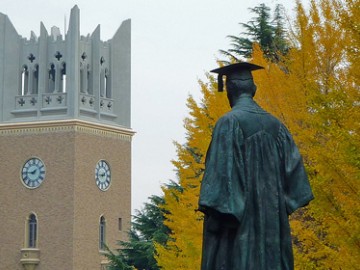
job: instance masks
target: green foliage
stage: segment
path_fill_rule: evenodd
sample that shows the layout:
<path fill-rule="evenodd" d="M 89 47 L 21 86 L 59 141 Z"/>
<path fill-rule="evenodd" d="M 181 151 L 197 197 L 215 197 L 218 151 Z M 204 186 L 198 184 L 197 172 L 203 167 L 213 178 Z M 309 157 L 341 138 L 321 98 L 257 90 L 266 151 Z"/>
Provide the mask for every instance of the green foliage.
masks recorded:
<path fill-rule="evenodd" d="M 116 254 L 111 251 L 107 246 L 105 246 L 106 250 L 106 256 L 109 260 L 110 262 L 109 267 L 108 265 L 109 270 L 134 270 L 134 268 L 126 264 L 125 259 L 124 257 L 119 254 Z"/>
<path fill-rule="evenodd" d="M 131 228 L 128 234 L 129 240 L 119 242 L 120 248 L 116 254 L 110 251 L 108 257 L 111 263 L 111 270 L 124 270 L 135 269 L 158 270 L 159 268 L 154 257 L 155 255 L 154 242 L 164 245 L 167 241 L 169 236 L 169 229 L 164 224 L 164 213 L 162 207 L 164 203 L 163 197 L 153 195 L 149 198 L 149 202 L 145 203 L 144 207 L 141 211 L 137 210 L 135 215 L 131 224 Z M 177 189 L 177 184 L 170 184 L 166 187 Z"/>
<path fill-rule="evenodd" d="M 231 41 L 231 48 L 227 50 L 220 50 L 220 52 L 226 56 L 232 61 L 239 62 L 239 57 L 251 58 L 253 45 L 254 43 L 258 43 L 267 58 L 273 61 L 277 62 L 280 60 L 280 56 L 286 54 L 289 48 L 285 36 L 284 17 L 283 12 L 284 14 L 283 6 L 279 4 L 276 6 L 272 21 L 270 16 L 271 8 L 262 3 L 261 5 L 248 9 L 257 16 L 247 23 L 239 23 L 246 30 L 240 36 L 229 35 L 228 37 Z M 228 61 L 224 61 L 225 63 L 229 63 Z"/>

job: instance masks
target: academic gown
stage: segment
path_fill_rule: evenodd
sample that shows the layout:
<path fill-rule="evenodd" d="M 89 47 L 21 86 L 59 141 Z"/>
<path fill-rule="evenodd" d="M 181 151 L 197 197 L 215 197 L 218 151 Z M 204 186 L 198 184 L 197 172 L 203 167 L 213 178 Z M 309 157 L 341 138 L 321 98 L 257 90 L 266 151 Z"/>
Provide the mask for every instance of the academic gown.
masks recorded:
<path fill-rule="evenodd" d="M 219 119 L 214 129 L 211 143 L 207 152 L 204 175 L 202 181 L 199 202 L 199 209 L 205 213 L 203 243 L 202 263 L 201 270 L 289 270 L 294 268 L 292 246 L 288 216 L 297 209 L 307 204 L 312 200 L 313 196 L 300 154 L 289 132 L 281 122 L 265 111 L 249 96 L 240 98 L 231 111 Z"/>

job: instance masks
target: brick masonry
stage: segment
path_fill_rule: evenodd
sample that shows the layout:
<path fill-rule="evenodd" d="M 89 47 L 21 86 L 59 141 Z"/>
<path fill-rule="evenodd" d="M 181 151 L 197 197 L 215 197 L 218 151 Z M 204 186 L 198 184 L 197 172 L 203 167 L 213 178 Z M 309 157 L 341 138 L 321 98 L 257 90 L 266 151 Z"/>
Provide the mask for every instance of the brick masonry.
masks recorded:
<path fill-rule="evenodd" d="M 125 240 L 130 223 L 131 195 L 131 138 L 133 133 L 129 130 L 103 126 L 74 120 L 66 122 L 23 124 L 0 126 L 0 215 L 2 220 L 0 224 L 0 270 L 19 270 L 23 268 L 20 262 L 21 256 L 20 250 L 25 247 L 25 228 L 26 220 L 30 213 L 36 213 L 38 220 L 38 247 L 40 251 L 40 262 L 36 270 L 81 270 L 100 269 L 100 265 L 104 257 L 99 249 L 99 221 L 102 214 L 106 220 L 106 241 L 109 246 L 114 249 L 118 240 Z M 31 157 L 39 157 L 46 165 L 46 174 L 44 182 L 37 188 L 32 190 L 24 186 L 21 180 L 20 173 L 23 164 Z M 106 160 L 111 168 L 112 179 L 110 187 L 107 191 L 101 191 L 95 184 L 95 166 L 100 159 Z M 121 232 L 118 225 L 119 218 L 123 219 Z"/>

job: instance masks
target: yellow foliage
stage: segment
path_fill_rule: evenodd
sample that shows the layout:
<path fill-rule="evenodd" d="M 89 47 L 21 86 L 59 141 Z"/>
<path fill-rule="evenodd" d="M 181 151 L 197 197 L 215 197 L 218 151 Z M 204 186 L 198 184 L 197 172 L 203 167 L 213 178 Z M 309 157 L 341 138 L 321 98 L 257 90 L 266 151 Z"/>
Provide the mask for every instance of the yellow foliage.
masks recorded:
<path fill-rule="evenodd" d="M 303 156 L 316 199 L 306 208 L 296 212 L 291 219 L 296 269 L 359 269 L 360 255 L 360 104 L 360 0 L 311 0 L 308 13 L 297 0 L 295 20 L 290 31 L 291 51 L 277 64 L 266 61 L 258 45 L 254 44 L 252 62 L 265 67 L 265 70 L 254 72 L 254 78 L 258 88 L 255 99 L 263 108 L 276 116 L 291 130 Z M 156 244 L 157 259 L 159 266 L 166 270 L 199 268 L 201 257 L 202 225 L 202 215 L 197 211 L 200 182 L 204 168 L 205 154 L 211 138 L 211 133 L 217 119 L 230 109 L 225 93 L 218 93 L 215 79 L 208 74 L 208 82 L 199 82 L 203 99 L 198 103 L 190 96 L 187 103 L 191 114 L 183 121 L 187 132 L 186 145 L 175 144 L 177 151 L 177 160 L 172 162 L 178 173 L 180 190 L 163 188 L 166 203 L 164 207 L 167 212 L 165 224 L 172 230 L 172 239 L 166 247 Z"/>
<path fill-rule="evenodd" d="M 256 98 L 262 106 L 280 118 L 293 133 L 305 160 L 315 195 L 315 199 L 306 210 L 295 215 L 291 224 L 294 236 L 295 250 L 295 260 L 297 269 L 358 269 L 360 258 L 360 156 L 359 101 L 359 57 L 352 52 L 359 49 L 359 28 L 353 25 L 359 26 L 359 1 L 346 1 L 348 5 L 330 0 L 311 1 L 309 15 L 305 11 L 301 4 L 297 2 L 297 16 L 292 34 L 293 47 L 280 66 L 265 62 L 259 48 L 254 49 L 253 61 L 266 66 L 266 75 L 258 74 L 257 83 L 259 90 Z M 281 84 L 276 85 L 277 79 Z"/>
<path fill-rule="evenodd" d="M 163 187 L 165 202 L 166 218 L 165 225 L 171 229 L 171 235 L 172 241 L 169 240 L 166 247 L 156 244 L 157 262 L 163 269 L 185 269 L 192 270 L 198 268 L 201 259 L 202 231 L 203 215 L 197 210 L 200 186 L 200 182 L 204 168 L 205 158 L 205 154 L 211 139 L 211 133 L 217 119 L 226 112 L 229 108 L 228 102 L 225 94 L 217 93 L 217 86 L 213 77 L 208 75 L 209 84 L 199 81 L 203 97 L 199 105 L 190 95 L 187 104 L 191 115 L 184 120 L 184 125 L 187 131 L 187 142 L 185 145 L 175 144 L 177 151 L 177 160 L 172 162 L 178 172 L 179 184 L 182 188 L 181 191 L 170 189 Z"/>

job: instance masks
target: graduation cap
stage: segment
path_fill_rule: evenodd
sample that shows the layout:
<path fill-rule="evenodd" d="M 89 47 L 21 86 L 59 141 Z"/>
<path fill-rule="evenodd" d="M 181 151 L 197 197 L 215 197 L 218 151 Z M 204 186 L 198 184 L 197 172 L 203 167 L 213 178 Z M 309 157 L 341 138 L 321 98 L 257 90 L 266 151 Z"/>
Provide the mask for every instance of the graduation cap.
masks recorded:
<path fill-rule="evenodd" d="M 246 62 L 242 62 L 240 63 L 232 64 L 227 66 L 221 67 L 210 71 L 218 74 L 218 91 L 221 92 L 223 91 L 223 75 L 227 76 L 227 80 L 246 80 L 251 79 L 253 78 L 251 72 L 252 71 L 260 69 L 263 69 L 264 67 L 253 64 Z"/>

